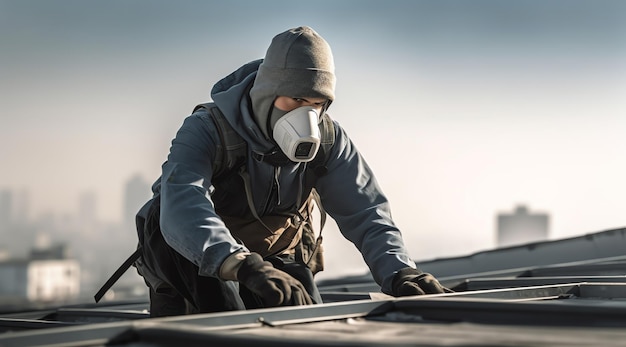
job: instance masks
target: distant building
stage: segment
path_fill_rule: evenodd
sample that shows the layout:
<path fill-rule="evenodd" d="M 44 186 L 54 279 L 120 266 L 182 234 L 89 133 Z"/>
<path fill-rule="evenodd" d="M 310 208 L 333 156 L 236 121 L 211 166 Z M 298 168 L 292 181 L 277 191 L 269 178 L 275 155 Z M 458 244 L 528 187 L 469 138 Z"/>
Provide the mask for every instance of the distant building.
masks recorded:
<path fill-rule="evenodd" d="M 146 181 L 139 175 L 135 175 L 126 182 L 124 193 L 123 218 L 122 225 L 126 226 L 130 225 L 133 226 L 135 221 L 135 215 L 138 211 L 152 195 L 150 183 Z"/>
<path fill-rule="evenodd" d="M 0 262 L 0 297 L 5 299 L 26 300 L 32 302 L 61 302 L 77 298 L 80 293 L 80 266 L 76 260 L 65 258 L 64 246 L 57 246 L 47 250 L 34 250 L 30 259 L 6 259 Z"/>
<path fill-rule="evenodd" d="M 78 219 L 78 225 L 80 232 L 91 233 L 95 229 L 97 222 L 97 196 L 95 192 L 91 191 L 87 191 L 80 194 L 79 199 L 79 203 L 77 221 Z"/>
<path fill-rule="evenodd" d="M 14 224 L 28 224 L 31 219 L 31 203 L 29 191 L 25 189 L 21 189 L 14 192 L 13 196 L 12 217 Z"/>
<path fill-rule="evenodd" d="M 7 230 L 11 223 L 12 219 L 12 208 L 13 210 L 12 202 L 12 193 L 8 190 L 0 190 L 0 236 L 7 232 Z"/>
<path fill-rule="evenodd" d="M 545 240 L 548 238 L 549 220 L 549 215 L 544 213 L 529 213 L 527 206 L 520 205 L 516 207 L 514 213 L 502 213 L 497 215 L 497 247 L 503 247 Z"/>

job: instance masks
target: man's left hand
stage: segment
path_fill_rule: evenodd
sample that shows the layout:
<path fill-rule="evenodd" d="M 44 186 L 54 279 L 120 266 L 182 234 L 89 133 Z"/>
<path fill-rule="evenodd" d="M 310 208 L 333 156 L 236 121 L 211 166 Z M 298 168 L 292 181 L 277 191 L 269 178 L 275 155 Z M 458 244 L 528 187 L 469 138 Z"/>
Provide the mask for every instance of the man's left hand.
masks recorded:
<path fill-rule="evenodd" d="M 393 295 L 397 297 L 402 296 L 422 295 L 429 294 L 453 293 L 453 291 L 441 285 L 435 277 L 428 273 L 424 273 L 416 269 L 410 268 L 404 268 L 397 273 L 394 278 L 392 284 Z"/>

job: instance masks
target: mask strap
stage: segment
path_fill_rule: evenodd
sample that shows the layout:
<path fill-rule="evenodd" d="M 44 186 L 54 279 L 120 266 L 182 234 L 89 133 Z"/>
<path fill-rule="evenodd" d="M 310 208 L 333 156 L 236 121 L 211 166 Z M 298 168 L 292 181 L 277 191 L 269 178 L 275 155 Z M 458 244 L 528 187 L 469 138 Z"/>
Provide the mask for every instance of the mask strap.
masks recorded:
<path fill-rule="evenodd" d="M 270 139 L 273 139 L 272 117 L 276 109 L 274 105 L 275 101 L 276 101 L 277 97 L 275 97 L 271 104 L 271 106 L 269 110 L 268 111 L 266 123 L 266 130 Z"/>

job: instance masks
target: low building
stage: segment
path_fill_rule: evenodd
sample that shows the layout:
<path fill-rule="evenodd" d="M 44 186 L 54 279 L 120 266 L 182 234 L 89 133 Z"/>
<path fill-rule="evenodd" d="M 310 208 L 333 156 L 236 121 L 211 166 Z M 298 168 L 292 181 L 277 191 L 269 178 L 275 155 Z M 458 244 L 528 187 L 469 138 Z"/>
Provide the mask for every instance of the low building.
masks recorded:
<path fill-rule="evenodd" d="M 76 260 L 62 257 L 56 252 L 52 252 L 58 256 L 45 257 L 39 249 L 28 259 L 11 259 L 0 261 L 0 298 L 6 303 L 12 300 L 35 302 L 60 302 L 75 299 L 80 294 L 80 265 Z"/>
<path fill-rule="evenodd" d="M 513 213 L 502 213 L 497 215 L 497 247 L 503 247 L 514 246 L 532 242 L 546 241 L 548 237 L 550 216 L 546 213 L 531 213 L 527 207 L 523 205 L 518 205 Z"/>

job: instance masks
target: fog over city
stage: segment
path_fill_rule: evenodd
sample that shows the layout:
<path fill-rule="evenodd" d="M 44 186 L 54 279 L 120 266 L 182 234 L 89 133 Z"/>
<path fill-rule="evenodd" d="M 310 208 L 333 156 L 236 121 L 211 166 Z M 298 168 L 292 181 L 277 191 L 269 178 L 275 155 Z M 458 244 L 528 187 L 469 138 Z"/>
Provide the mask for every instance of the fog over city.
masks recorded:
<path fill-rule="evenodd" d="M 337 78 L 337 96 L 328 113 L 344 127 L 375 172 L 380 185 L 390 200 L 393 215 L 415 260 L 468 254 L 495 247 L 496 214 L 513 212 L 520 205 L 532 212 L 549 214 L 548 239 L 557 239 L 626 226 L 624 197 L 626 193 L 626 97 L 626 2 L 598 0 L 498 1 L 494 0 L 392 1 L 347 0 L 343 1 L 158 1 L 0 0 L 0 186 L 5 208 L 0 217 L 0 249 L 12 256 L 23 256 L 35 244 L 67 243 L 92 283 L 101 283 L 137 245 L 132 213 L 150 196 L 149 186 L 158 177 L 172 138 L 194 105 L 208 101 L 212 84 L 248 61 L 261 58 L 274 35 L 294 26 L 310 25 L 330 43 L 334 53 Z M 367 271 L 359 255 L 331 223 L 325 230 L 326 276 Z M 142 188 L 127 200 L 129 181 Z"/>

